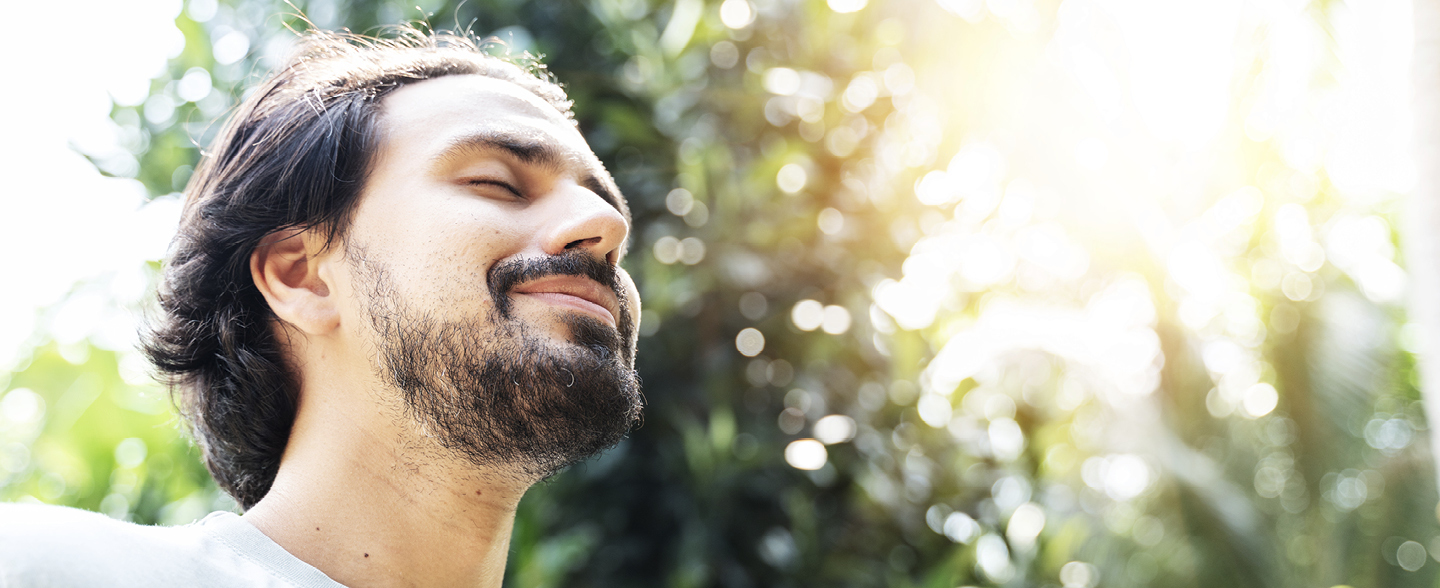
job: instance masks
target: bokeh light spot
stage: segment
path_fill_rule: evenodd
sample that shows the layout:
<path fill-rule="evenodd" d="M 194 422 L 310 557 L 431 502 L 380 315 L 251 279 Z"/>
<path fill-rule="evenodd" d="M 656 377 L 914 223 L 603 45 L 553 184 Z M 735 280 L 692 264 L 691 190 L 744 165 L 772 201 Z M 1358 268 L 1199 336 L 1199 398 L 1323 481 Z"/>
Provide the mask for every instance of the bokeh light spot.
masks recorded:
<path fill-rule="evenodd" d="M 1410 572 L 1418 571 L 1426 563 L 1427 557 L 1427 553 L 1423 545 L 1413 540 L 1411 541 L 1406 541 L 1397 548 L 1396 559 L 1399 566 L 1403 569 Z"/>
<path fill-rule="evenodd" d="M 819 229 L 824 233 L 830 235 L 836 235 L 842 232 L 845 226 L 845 217 L 841 212 L 833 208 L 827 207 L 820 212 L 817 217 L 817 224 Z"/>
<path fill-rule="evenodd" d="M 777 184 L 780 189 L 787 193 L 793 194 L 798 192 L 804 188 L 808 181 L 808 175 L 803 166 L 794 163 L 790 163 L 782 167 L 777 174 Z"/>
<path fill-rule="evenodd" d="M 784 454 L 786 462 L 794 468 L 802 470 L 818 470 L 825 466 L 829 457 L 824 444 L 814 439 L 800 439 L 787 444 Z"/>
<path fill-rule="evenodd" d="M 825 306 L 816 300 L 806 299 L 796 303 L 791 312 L 791 318 L 796 327 L 803 331 L 812 331 L 821 327 L 825 319 Z"/>
<path fill-rule="evenodd" d="M 665 201 L 666 207 L 673 215 L 680 216 L 684 216 L 691 211 L 695 204 L 695 200 L 693 194 L 689 191 L 683 188 L 676 188 L 667 194 Z"/>
<path fill-rule="evenodd" d="M 1267 383 L 1257 383 L 1247 389 L 1242 402 L 1246 415 L 1251 418 L 1258 418 L 1272 412 L 1278 404 L 1278 394 L 1275 388 Z"/>
<path fill-rule="evenodd" d="M 1045 525 L 1046 517 L 1040 506 L 1032 502 L 1028 502 L 1018 507 L 1011 516 L 1006 528 L 1006 536 L 1012 545 L 1028 548 L 1033 545 Z"/>
<path fill-rule="evenodd" d="M 762 333 L 758 330 L 754 328 L 746 328 L 739 332 L 736 337 L 735 342 L 736 349 L 743 355 L 749 357 L 753 357 L 762 352 L 765 346 L 765 339 Z"/>
<path fill-rule="evenodd" d="M 1097 585 L 1099 577 L 1098 571 L 1093 565 L 1078 561 L 1071 561 L 1061 567 L 1059 578 L 1064 588 L 1092 588 Z"/>
<path fill-rule="evenodd" d="M 657 239 L 653 247 L 653 254 L 656 260 L 664 264 L 672 264 L 679 261 L 682 252 L 680 240 L 668 235 Z"/>
<path fill-rule="evenodd" d="M 114 453 L 116 463 L 119 467 L 126 468 L 134 468 L 139 466 L 145 461 L 148 451 L 146 443 L 141 439 L 132 437 L 123 440 L 117 444 Z"/>
<path fill-rule="evenodd" d="M 855 436 L 857 429 L 854 419 L 845 415 L 833 414 L 820 418 L 813 427 L 815 438 L 822 443 L 829 445 L 851 441 Z"/>
<path fill-rule="evenodd" d="M 835 335 L 842 334 L 848 331 L 851 325 L 851 316 L 848 310 L 842 306 L 834 305 L 824 306 L 821 326 L 822 330 L 828 334 Z"/>

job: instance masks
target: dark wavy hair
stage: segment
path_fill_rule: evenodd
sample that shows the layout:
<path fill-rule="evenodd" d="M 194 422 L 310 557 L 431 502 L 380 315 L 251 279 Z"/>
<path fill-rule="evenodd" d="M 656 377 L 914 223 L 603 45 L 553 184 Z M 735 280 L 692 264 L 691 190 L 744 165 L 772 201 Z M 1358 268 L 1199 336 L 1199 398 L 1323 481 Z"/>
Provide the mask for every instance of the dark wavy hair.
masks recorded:
<path fill-rule="evenodd" d="M 144 350 L 168 385 L 202 452 L 205 464 L 221 488 L 247 510 L 266 495 L 273 482 L 295 418 L 298 388 L 273 327 L 278 320 L 252 281 L 249 259 L 264 237 L 280 229 L 319 229 L 330 243 L 343 235 L 377 147 L 381 100 L 390 92 L 407 84 L 449 75 L 481 75 L 508 81 L 537 94 L 573 122 L 569 99 L 538 62 L 527 55 L 515 61 L 485 54 L 486 46 L 467 35 L 424 32 L 404 26 L 385 39 L 322 31 L 304 32 L 291 58 L 263 81 L 239 107 L 200 162 L 187 188 L 183 214 L 164 272 L 159 297 L 161 312 L 142 334 Z"/>

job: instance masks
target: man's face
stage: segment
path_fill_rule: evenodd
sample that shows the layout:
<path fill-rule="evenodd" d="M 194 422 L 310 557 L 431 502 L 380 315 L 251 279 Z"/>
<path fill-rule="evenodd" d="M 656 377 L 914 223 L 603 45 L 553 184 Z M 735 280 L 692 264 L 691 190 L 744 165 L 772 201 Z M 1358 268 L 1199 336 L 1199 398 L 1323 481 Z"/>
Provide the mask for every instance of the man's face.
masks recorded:
<path fill-rule="evenodd" d="M 528 476 L 541 477 L 616 443 L 638 417 L 640 398 L 633 364 L 640 301 L 632 279 L 618 266 L 630 228 L 617 189 L 573 125 L 542 99 L 511 83 L 476 75 L 442 77 L 405 86 L 382 100 L 380 148 L 344 241 L 353 284 L 354 304 L 341 324 L 373 351 L 371 361 L 382 380 L 401 393 L 408 415 L 445 447 L 479 465 L 508 464 Z"/>

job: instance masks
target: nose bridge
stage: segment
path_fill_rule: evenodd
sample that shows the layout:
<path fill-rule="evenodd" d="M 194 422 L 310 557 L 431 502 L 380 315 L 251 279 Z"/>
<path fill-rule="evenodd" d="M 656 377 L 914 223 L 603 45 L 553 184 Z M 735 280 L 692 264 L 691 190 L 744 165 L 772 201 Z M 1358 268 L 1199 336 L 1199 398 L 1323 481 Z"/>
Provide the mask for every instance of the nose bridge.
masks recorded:
<path fill-rule="evenodd" d="M 550 220 L 543 247 L 548 254 L 557 255 L 568 249 L 583 248 L 608 261 L 613 262 L 619 249 L 628 235 L 628 226 L 618 210 L 596 193 L 570 180 L 564 180 L 557 185 L 549 203 L 546 216 Z"/>

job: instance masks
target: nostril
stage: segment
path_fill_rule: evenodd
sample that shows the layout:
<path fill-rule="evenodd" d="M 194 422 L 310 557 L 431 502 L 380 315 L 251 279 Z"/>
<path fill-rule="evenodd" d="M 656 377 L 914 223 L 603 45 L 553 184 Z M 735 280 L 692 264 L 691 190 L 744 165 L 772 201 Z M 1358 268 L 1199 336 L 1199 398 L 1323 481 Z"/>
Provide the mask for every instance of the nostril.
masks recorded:
<path fill-rule="evenodd" d="M 595 245 L 601 241 L 601 237 L 593 237 L 585 239 L 577 240 L 567 243 L 565 247 L 566 251 L 574 248 Z"/>

